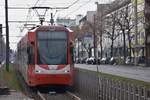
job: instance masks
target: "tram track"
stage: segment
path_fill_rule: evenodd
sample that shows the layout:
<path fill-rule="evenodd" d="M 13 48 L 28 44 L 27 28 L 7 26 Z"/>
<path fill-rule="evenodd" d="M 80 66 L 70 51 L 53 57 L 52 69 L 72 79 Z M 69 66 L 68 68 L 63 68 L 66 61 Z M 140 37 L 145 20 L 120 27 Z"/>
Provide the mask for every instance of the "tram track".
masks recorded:
<path fill-rule="evenodd" d="M 28 96 L 34 100 L 82 100 L 74 94 L 70 92 L 65 90 L 65 89 L 57 87 L 58 88 L 54 87 L 56 88 L 52 87 L 54 86 L 50 87 L 50 91 L 47 86 L 47 88 L 38 88 L 32 89 L 28 87 L 23 78 L 19 72 L 17 72 L 17 78 L 20 82 L 20 83 L 22 90 L 23 93 Z"/>
<path fill-rule="evenodd" d="M 25 81 L 20 73 L 17 71 L 17 75 L 16 76 L 19 81 L 19 83 L 21 87 L 21 92 L 30 98 L 34 100 L 41 100 L 41 98 L 37 95 L 36 90 L 37 89 L 31 89 L 25 82 Z"/>
<path fill-rule="evenodd" d="M 74 94 L 68 91 L 66 91 L 63 93 L 58 93 L 54 91 L 47 93 L 42 93 L 39 91 L 37 92 L 38 96 L 42 99 L 40 100 L 82 100 Z"/>
<path fill-rule="evenodd" d="M 34 90 L 28 87 L 27 85 L 21 76 L 19 75 L 18 77 L 20 81 L 22 88 L 23 93 L 28 96 L 34 100 L 82 100 L 74 94 L 68 91 L 60 90 L 61 91 L 56 90 L 55 92 L 55 89 L 52 89 L 52 91 L 48 91 L 47 89 L 43 88 L 41 90 L 41 87 L 38 91 L 38 88 Z"/>

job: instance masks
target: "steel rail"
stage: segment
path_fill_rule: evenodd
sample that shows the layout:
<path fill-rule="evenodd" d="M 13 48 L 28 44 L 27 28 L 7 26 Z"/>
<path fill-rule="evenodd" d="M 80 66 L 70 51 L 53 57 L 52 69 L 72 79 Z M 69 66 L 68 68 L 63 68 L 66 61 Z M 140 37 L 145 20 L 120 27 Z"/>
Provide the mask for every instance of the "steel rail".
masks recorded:
<path fill-rule="evenodd" d="M 63 93 L 64 97 L 67 97 L 71 99 L 69 100 L 81 100 L 79 97 L 72 93 L 68 91 L 66 91 L 64 95 Z M 41 100 L 47 100 L 46 97 L 48 96 L 49 96 L 47 92 L 47 94 L 44 94 L 39 91 L 37 91 L 37 95 L 39 96 Z M 62 100 L 62 98 L 59 99 Z M 45 96 L 44 97 L 44 95 L 45 95 Z M 53 100 L 53 97 L 52 98 Z M 46 96 L 46 95 L 47 95 L 47 96 Z M 48 97 L 48 98 L 49 98 L 49 97 Z"/>
<path fill-rule="evenodd" d="M 80 98 L 74 94 L 68 91 L 66 92 L 68 96 L 69 95 L 72 99 L 73 100 L 81 100 L 81 98 Z"/>

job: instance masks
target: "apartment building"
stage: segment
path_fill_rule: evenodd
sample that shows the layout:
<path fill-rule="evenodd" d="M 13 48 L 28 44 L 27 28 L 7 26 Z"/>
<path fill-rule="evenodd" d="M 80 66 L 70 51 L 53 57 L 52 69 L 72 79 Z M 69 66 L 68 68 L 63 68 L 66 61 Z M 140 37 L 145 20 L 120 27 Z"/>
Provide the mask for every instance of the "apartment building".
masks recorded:
<path fill-rule="evenodd" d="M 150 62 L 150 37 L 150 30 L 149 32 L 150 26 L 150 17 L 149 19 L 150 13 L 149 9 L 150 7 L 150 1 L 148 0 L 116 0 L 109 5 L 108 6 L 106 10 L 105 8 L 105 14 L 102 16 L 104 20 L 105 18 L 105 24 L 103 23 L 105 27 L 104 28 L 102 39 L 103 39 L 103 51 L 104 56 L 110 56 L 111 52 L 110 47 L 111 49 L 112 42 L 110 38 L 109 39 L 106 33 L 106 30 L 112 32 L 112 21 L 113 23 L 112 15 L 117 16 L 115 17 L 120 18 L 125 24 L 122 26 L 125 27 L 127 26 L 126 23 L 123 18 L 122 16 L 122 20 L 121 18 L 123 11 L 128 16 L 126 19 L 131 22 L 129 22 L 130 29 L 129 31 L 126 27 L 124 31 L 126 32 L 125 38 L 126 56 L 130 56 L 130 47 L 131 49 L 131 56 L 135 59 L 137 59 L 133 62 L 139 63 L 141 58 L 141 57 L 145 59 L 144 63 L 149 62 Z M 117 24 L 115 27 L 114 34 L 116 34 L 120 33 L 120 35 L 113 41 L 114 43 L 113 48 L 114 55 L 112 56 L 119 56 L 117 55 L 123 56 L 123 47 L 124 47 L 122 30 L 118 31 L 119 26 Z M 101 15 L 99 13 L 102 12 L 101 5 L 99 4 L 97 9 L 98 15 Z M 130 32 L 128 36 L 128 31 Z M 130 39 L 130 44 L 129 42 Z M 116 6 L 113 6 L 114 5 Z M 126 13 L 127 12 L 129 13 Z"/>

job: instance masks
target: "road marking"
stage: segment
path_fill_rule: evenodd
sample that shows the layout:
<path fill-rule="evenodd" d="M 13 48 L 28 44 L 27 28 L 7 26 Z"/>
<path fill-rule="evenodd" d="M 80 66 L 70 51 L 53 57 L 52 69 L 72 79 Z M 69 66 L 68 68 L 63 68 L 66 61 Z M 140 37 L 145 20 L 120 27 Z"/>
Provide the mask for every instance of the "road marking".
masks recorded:
<path fill-rule="evenodd" d="M 42 94 L 38 91 L 37 93 L 40 97 L 42 100 L 46 100 Z"/>
<path fill-rule="evenodd" d="M 80 100 L 82 99 L 72 93 L 68 91 L 66 93 L 70 96 L 71 96 L 73 100 Z"/>

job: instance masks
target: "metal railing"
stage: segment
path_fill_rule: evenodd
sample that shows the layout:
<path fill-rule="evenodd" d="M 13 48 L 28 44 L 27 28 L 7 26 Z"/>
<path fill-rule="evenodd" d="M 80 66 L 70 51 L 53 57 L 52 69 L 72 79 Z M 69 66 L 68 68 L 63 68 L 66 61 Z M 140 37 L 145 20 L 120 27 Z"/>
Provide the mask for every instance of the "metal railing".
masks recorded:
<path fill-rule="evenodd" d="M 105 77 L 99 76 L 98 76 L 96 72 L 89 71 L 85 71 L 80 69 L 76 69 L 75 80 L 75 91 L 78 93 L 82 100 L 150 100 L 150 90 L 143 86 L 134 85 L 127 82 L 123 82 L 110 79 Z"/>

